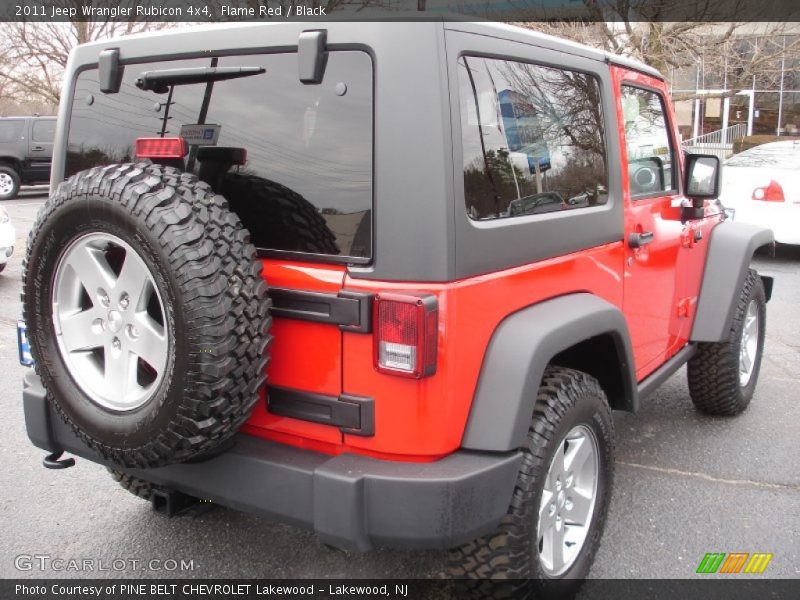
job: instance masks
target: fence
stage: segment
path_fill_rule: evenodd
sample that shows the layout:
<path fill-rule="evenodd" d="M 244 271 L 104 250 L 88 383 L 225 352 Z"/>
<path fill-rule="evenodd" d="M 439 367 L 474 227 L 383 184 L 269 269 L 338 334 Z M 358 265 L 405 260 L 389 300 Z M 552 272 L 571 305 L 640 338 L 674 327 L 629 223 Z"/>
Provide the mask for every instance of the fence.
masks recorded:
<path fill-rule="evenodd" d="M 709 154 L 718 156 L 721 160 L 725 160 L 733 154 L 733 144 L 735 140 L 745 137 L 748 126 L 744 123 L 740 123 L 729 127 L 715 131 L 684 141 L 683 145 L 686 152 L 700 154 Z"/>

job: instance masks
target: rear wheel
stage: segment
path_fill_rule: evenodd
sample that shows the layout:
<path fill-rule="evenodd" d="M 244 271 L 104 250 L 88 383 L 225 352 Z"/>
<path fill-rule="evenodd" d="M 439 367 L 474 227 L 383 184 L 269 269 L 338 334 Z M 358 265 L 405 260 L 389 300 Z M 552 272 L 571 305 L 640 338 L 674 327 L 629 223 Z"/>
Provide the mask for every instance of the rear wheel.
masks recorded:
<path fill-rule="evenodd" d="M 4 165 L 0 165 L 0 200 L 14 199 L 18 193 L 20 185 L 20 177 L 14 168 Z"/>
<path fill-rule="evenodd" d="M 523 462 L 508 512 L 495 533 L 450 551 L 450 575 L 471 580 L 465 585 L 476 597 L 532 597 L 538 592 L 569 592 L 573 584 L 586 576 L 600 542 L 612 486 L 614 444 L 613 423 L 606 397 L 598 382 L 589 375 L 566 368 L 550 367 L 545 371 L 523 453 Z M 513 580 L 501 583 L 495 580 Z"/>
<path fill-rule="evenodd" d="M 689 361 L 687 370 L 690 395 L 695 406 L 704 413 L 717 416 L 734 416 L 744 411 L 752 399 L 757 382 L 762 358 L 766 323 L 766 296 L 762 280 L 754 270 L 749 270 L 740 294 L 727 340 L 716 343 L 700 343 L 695 354 Z"/>

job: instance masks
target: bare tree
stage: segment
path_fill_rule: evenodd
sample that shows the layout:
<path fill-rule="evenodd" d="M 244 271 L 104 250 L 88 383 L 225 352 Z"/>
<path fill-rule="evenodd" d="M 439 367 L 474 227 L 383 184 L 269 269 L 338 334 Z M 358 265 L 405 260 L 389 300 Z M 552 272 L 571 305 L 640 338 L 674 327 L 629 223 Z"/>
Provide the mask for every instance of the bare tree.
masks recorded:
<path fill-rule="evenodd" d="M 777 87 L 782 73 L 800 72 L 800 31 L 795 23 L 746 21 L 736 22 L 720 22 L 728 15 L 742 14 L 751 18 L 758 17 L 758 3 L 740 0 L 582 0 L 584 9 L 581 20 L 567 21 L 549 21 L 547 12 L 540 15 L 543 21 L 518 23 L 522 26 L 567 38 L 641 61 L 657 69 L 669 79 L 683 69 L 702 64 L 714 66 L 721 79 L 708 87 L 728 89 L 716 96 L 732 95 L 741 89 L 752 88 L 754 76 L 758 78 L 760 85 Z M 675 100 L 694 98 L 695 94 L 675 94 Z M 678 21 L 681 16 L 695 20 Z"/>
<path fill-rule="evenodd" d="M 108 19 L 86 22 L 77 20 L 65 22 L 8 22 L 0 25 L 0 84 L 4 97 L 13 98 L 18 102 L 28 104 L 39 104 L 53 108 L 59 104 L 63 75 L 70 51 L 79 44 L 172 26 L 164 22 L 124 21 Z M 73 5 L 77 3 L 72 0 L 60 0 L 59 5 Z M 121 4 L 135 6 L 137 2 L 125 0 Z"/>

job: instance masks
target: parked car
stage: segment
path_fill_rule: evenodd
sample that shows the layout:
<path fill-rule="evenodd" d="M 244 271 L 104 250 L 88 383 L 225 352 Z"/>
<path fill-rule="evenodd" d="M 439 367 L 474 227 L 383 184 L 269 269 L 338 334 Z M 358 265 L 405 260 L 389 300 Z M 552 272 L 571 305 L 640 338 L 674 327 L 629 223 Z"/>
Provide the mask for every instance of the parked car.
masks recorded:
<path fill-rule="evenodd" d="M 516 199 L 510 202 L 508 208 L 508 216 L 516 216 L 538 214 L 566 209 L 567 205 L 561 196 L 556 192 L 549 191 Z"/>
<path fill-rule="evenodd" d="M 228 24 L 90 43 L 72 51 L 61 99 L 67 126 L 54 146 L 53 191 L 32 227 L 25 260 L 21 340 L 27 339 L 36 368 L 25 375 L 23 399 L 27 432 L 51 469 L 72 466 L 64 450 L 110 467 L 117 482 L 170 515 L 200 498 L 312 529 L 327 544 L 362 551 L 377 547 L 450 548 L 451 576 L 508 579 L 508 597 L 526 597 L 555 578 L 574 585 L 587 574 L 599 544 L 611 496 L 615 448 L 612 409 L 630 411 L 687 362 L 690 398 L 701 412 L 732 416 L 748 408 L 758 379 L 772 280 L 748 268 L 755 249 L 773 243 L 770 230 L 727 222 L 717 201 L 719 160 L 680 152 L 667 86 L 661 74 L 642 63 L 526 30 L 476 23 L 288 23 Z M 512 202 L 558 189 L 558 211 L 503 215 Z M 625 148 L 657 172 L 645 190 L 631 187 Z M 512 162 L 510 147 L 526 149 L 531 160 Z M 560 202 L 594 189 L 591 202 Z M 126 106 L 125 119 L 110 118 Z"/>
<path fill-rule="evenodd" d="M 4 270 L 9 260 L 13 253 L 16 236 L 15 230 L 11 222 L 10 217 L 7 211 L 4 207 L 0 206 L 0 273 Z"/>
<path fill-rule="evenodd" d="M 780 141 L 763 144 L 737 154 L 725 162 L 722 177 L 721 202 L 731 210 L 734 221 L 767 227 L 773 230 L 776 242 L 796 245 L 800 244 L 800 141 Z"/>
<path fill-rule="evenodd" d="M 13 199 L 18 193 L 21 185 L 45 184 L 49 183 L 53 144 L 57 118 L 34 115 L 23 117 L 0 117 L 0 200 Z"/>

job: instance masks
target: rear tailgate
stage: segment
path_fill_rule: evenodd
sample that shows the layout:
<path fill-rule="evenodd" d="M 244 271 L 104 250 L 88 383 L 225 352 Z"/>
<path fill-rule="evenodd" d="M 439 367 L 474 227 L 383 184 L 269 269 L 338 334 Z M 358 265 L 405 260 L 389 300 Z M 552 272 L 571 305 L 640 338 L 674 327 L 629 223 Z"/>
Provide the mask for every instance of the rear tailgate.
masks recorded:
<path fill-rule="evenodd" d="M 298 406 L 302 401 L 298 395 L 291 396 L 285 393 L 299 392 L 336 398 L 342 393 L 342 332 L 337 324 L 330 322 L 305 320 L 316 312 L 322 320 L 325 316 L 324 300 L 328 299 L 333 300 L 341 290 L 345 274 L 344 266 L 290 262 L 268 259 L 264 261 L 264 275 L 270 287 L 274 305 L 272 330 L 274 341 L 269 351 L 271 359 L 268 369 L 268 391 L 273 400 L 273 408 L 269 410 L 266 400 L 257 406 L 246 426 L 251 433 L 263 433 L 263 429 L 335 444 L 342 443 L 342 434 L 337 426 L 310 422 L 307 418 L 325 418 L 321 406 L 308 405 Z M 305 419 L 292 418 L 293 409 L 305 410 Z"/>

